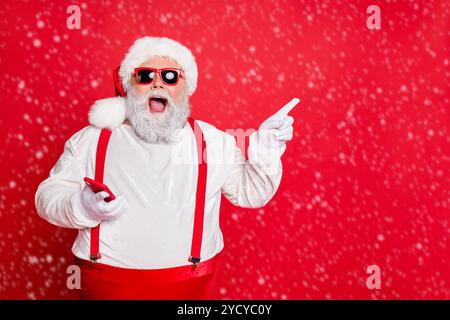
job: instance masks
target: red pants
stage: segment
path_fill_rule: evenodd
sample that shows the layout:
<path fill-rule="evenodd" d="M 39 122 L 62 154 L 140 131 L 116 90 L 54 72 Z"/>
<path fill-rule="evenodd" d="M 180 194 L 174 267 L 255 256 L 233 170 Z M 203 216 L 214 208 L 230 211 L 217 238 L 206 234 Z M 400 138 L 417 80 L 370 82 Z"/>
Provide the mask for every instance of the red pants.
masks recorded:
<path fill-rule="evenodd" d="M 131 269 L 115 267 L 99 263 L 95 263 L 75 257 L 75 263 L 81 268 L 81 282 L 80 299 L 100 299 L 104 300 L 113 299 L 137 299 L 135 300 L 148 299 L 155 300 L 162 299 L 173 300 L 184 299 L 188 300 L 199 299 L 208 299 L 214 283 L 219 255 L 219 254 L 210 259 L 199 263 L 195 269 L 190 265 L 170 268 L 145 270 L 137 269 Z"/>

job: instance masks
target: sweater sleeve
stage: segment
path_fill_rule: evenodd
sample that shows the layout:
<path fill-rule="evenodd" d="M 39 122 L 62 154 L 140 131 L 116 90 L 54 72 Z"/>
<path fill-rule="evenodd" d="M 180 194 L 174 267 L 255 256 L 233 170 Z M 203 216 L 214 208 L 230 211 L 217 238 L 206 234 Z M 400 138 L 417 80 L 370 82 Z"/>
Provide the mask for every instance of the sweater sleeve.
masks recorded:
<path fill-rule="evenodd" d="M 237 146 L 234 137 L 230 136 L 226 143 L 227 146 L 226 151 L 234 155 L 231 165 L 228 171 L 229 172 L 221 190 L 225 197 L 234 205 L 246 208 L 259 208 L 264 206 L 271 200 L 278 188 L 281 180 L 282 172 L 282 164 L 280 159 L 286 148 L 286 146 L 274 149 L 267 149 L 258 144 L 256 137 L 257 132 L 253 132 L 249 139 L 248 160 L 246 160 L 241 151 Z"/>
<path fill-rule="evenodd" d="M 38 215 L 53 224 L 62 227 L 80 229 L 97 226 L 100 221 L 89 218 L 84 211 L 80 202 L 80 194 L 84 184 L 83 179 L 86 173 L 86 155 L 82 156 L 81 153 L 87 153 L 89 145 L 93 139 L 98 136 L 97 129 L 90 127 L 86 127 L 74 135 L 65 143 L 63 153 L 52 169 L 48 178 L 41 182 L 37 189 L 35 196 L 35 204 Z"/>

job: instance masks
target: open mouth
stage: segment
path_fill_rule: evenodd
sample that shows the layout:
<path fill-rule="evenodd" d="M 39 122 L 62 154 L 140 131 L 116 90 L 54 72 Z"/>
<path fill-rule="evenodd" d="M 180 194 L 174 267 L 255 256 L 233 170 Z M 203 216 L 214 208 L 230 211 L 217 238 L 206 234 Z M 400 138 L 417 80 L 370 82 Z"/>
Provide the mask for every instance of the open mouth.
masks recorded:
<path fill-rule="evenodd" d="M 163 113 L 165 110 L 168 103 L 168 100 L 165 98 L 161 96 L 152 96 L 149 100 L 149 106 L 150 112 L 155 113 Z"/>

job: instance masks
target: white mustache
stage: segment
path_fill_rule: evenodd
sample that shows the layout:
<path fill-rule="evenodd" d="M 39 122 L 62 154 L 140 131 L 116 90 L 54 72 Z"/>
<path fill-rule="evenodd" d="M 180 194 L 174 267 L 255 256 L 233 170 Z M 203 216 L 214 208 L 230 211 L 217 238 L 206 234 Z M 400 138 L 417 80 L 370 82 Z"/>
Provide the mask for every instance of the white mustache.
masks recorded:
<path fill-rule="evenodd" d="M 175 103 L 167 92 L 163 90 L 151 90 L 153 91 L 149 91 L 143 96 L 139 97 L 135 97 L 136 101 L 135 99 L 136 104 L 140 105 L 141 106 L 147 106 L 149 102 L 150 99 L 155 96 L 162 97 L 166 99 L 167 101 L 167 107 L 171 107 L 175 105 Z"/>

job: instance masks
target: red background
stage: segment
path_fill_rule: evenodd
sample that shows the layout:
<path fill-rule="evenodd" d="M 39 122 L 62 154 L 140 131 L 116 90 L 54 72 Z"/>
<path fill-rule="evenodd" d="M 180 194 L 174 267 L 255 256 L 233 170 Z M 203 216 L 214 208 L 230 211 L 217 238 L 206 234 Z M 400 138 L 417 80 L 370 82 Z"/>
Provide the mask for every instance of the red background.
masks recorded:
<path fill-rule="evenodd" d="M 267 117 L 296 95 L 303 101 L 293 112 L 295 135 L 282 159 L 285 170 L 280 188 L 273 200 L 263 209 L 250 210 L 234 207 L 224 199 L 221 214 L 221 224 L 225 239 L 225 254 L 213 298 L 250 299 L 417 299 L 449 299 L 449 94 L 449 2 L 445 1 L 234 1 L 96 1 L 82 2 L 58 1 L 38 2 L 2 1 L 0 8 L 1 85 L 0 214 L 0 298 L 70 298 L 72 293 L 65 288 L 66 270 L 75 231 L 55 227 L 38 217 L 34 207 L 34 195 L 37 185 L 46 177 L 63 150 L 63 144 L 71 135 L 87 125 L 87 110 L 95 100 L 113 95 L 111 72 L 120 62 L 128 48 L 136 38 L 146 35 L 170 37 L 188 46 L 196 57 L 199 69 L 198 89 L 192 98 L 193 116 L 221 128 L 256 128 Z M 381 267 L 381 290 L 369 290 L 366 286 L 366 268 L 373 263 Z M 366 9 L 372 3 L 381 7 L 382 30 L 368 30 Z M 81 30 L 68 30 L 66 9 L 71 3 L 81 6 Z"/>

